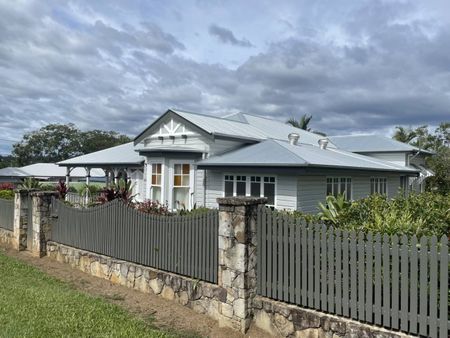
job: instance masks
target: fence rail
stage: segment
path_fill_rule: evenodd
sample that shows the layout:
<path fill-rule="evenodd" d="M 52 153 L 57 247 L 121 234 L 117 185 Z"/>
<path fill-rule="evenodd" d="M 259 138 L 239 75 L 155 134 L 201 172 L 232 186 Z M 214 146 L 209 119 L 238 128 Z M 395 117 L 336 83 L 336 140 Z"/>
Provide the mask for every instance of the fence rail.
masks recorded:
<path fill-rule="evenodd" d="M 217 284 L 218 258 L 218 212 L 213 210 L 203 214 L 179 216 L 160 216 L 141 213 L 117 200 L 100 206 L 86 209 L 79 209 L 70 207 L 55 199 L 52 206 L 57 208 L 58 217 L 53 227 L 51 236 L 54 241 L 81 249 L 187 276 L 211 282 Z"/>
<path fill-rule="evenodd" d="M 97 201 L 97 200 L 100 195 L 99 193 L 92 193 L 88 195 L 90 196 L 81 195 L 78 193 L 68 192 L 66 195 L 65 200 L 69 202 L 75 206 L 85 207 L 92 203 Z"/>
<path fill-rule="evenodd" d="M 448 337 L 448 285 L 449 281 L 448 270 L 449 259 L 448 250 L 448 240 L 444 235 L 439 242 L 435 236 L 409 239 L 405 236 L 384 236 L 343 231 L 322 226 L 306 226 L 297 219 L 277 213 L 266 208 L 259 208 L 258 216 L 258 293 L 263 296 L 385 327 L 423 336 L 436 337 Z"/>
<path fill-rule="evenodd" d="M 5 229 L 8 230 L 13 231 L 14 217 L 14 200 L 12 200 L 0 199 L 0 227 Z"/>

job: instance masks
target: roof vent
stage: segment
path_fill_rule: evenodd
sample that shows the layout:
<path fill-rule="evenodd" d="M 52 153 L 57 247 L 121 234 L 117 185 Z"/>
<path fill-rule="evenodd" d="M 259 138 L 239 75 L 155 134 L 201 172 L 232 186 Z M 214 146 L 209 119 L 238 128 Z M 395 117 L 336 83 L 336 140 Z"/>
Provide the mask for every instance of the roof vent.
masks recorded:
<path fill-rule="evenodd" d="M 329 141 L 327 138 L 323 138 L 318 140 L 318 145 L 319 143 L 320 149 L 326 150 L 325 149 L 327 148 Z"/>
<path fill-rule="evenodd" d="M 289 143 L 292 145 L 297 145 L 298 141 L 300 137 L 300 135 L 296 133 L 290 133 L 288 136 Z"/>

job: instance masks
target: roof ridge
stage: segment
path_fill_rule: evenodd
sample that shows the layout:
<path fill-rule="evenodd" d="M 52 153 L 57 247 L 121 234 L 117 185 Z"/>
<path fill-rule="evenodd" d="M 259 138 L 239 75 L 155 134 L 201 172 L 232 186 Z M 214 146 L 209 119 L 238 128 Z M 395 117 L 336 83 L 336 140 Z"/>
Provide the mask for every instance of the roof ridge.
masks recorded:
<path fill-rule="evenodd" d="M 286 141 L 275 139 L 268 139 L 271 140 L 278 144 L 279 146 L 293 154 L 296 157 L 300 159 L 307 164 L 310 163 L 307 161 L 302 157 L 297 154 L 287 147 L 284 145 L 289 145 L 291 144 Z M 311 146 L 313 146 L 312 144 Z M 284 144 L 281 144 L 282 143 Z"/>
<path fill-rule="evenodd" d="M 173 108 L 169 109 L 169 110 L 175 113 L 184 113 L 188 114 L 197 115 L 209 118 L 220 119 L 218 120 L 223 120 L 240 123 L 242 124 L 249 125 L 249 123 L 246 123 L 241 121 L 231 120 L 223 117 L 201 113 L 187 111 Z"/>

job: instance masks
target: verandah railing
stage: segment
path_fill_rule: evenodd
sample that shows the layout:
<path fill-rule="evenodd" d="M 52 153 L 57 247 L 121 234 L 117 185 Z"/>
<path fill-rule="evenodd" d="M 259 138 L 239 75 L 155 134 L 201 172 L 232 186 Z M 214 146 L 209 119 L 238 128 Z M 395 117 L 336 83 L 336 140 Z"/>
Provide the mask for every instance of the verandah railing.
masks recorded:
<path fill-rule="evenodd" d="M 258 212 L 258 294 L 275 299 L 373 324 L 414 334 L 432 337 L 448 337 L 448 285 L 449 281 L 448 270 L 449 259 L 448 250 L 448 240 L 444 235 L 439 241 L 435 236 L 409 239 L 405 236 L 385 236 L 342 231 L 321 225 L 307 226 L 297 219 L 261 207 Z"/>
<path fill-rule="evenodd" d="M 0 227 L 10 231 L 13 231 L 14 218 L 14 200 L 0 199 Z"/>
<path fill-rule="evenodd" d="M 58 216 L 52 229 L 51 240 L 81 249 L 183 275 L 210 282 L 217 283 L 218 260 L 218 210 L 212 210 L 198 215 L 169 216 L 149 215 L 138 211 L 117 200 L 100 206 L 85 209 L 71 208 L 58 200 L 54 200 L 52 205 Z"/>

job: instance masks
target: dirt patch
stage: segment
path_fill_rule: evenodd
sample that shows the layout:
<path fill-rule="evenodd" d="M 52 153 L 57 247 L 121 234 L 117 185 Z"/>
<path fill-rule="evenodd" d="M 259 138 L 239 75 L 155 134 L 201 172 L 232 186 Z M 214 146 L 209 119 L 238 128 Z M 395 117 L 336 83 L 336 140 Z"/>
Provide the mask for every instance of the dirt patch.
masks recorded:
<path fill-rule="evenodd" d="M 41 258 L 32 257 L 28 252 L 18 252 L 13 249 L 0 249 L 9 256 L 14 257 L 36 267 L 47 274 L 69 283 L 75 288 L 88 294 L 105 298 L 109 302 L 116 304 L 124 308 L 130 312 L 146 320 L 154 320 L 152 324 L 161 329 L 182 333 L 182 337 L 196 336 L 218 338 L 230 338 L 234 337 L 239 338 L 244 337 L 261 338 L 269 337 L 271 336 L 253 326 L 245 336 L 233 330 L 226 328 L 220 328 L 215 320 L 205 315 L 199 314 L 188 308 L 181 305 L 164 299 L 153 294 L 146 294 L 118 285 L 113 284 L 109 281 L 91 276 L 79 270 L 71 268 L 70 266 L 45 257 Z"/>

